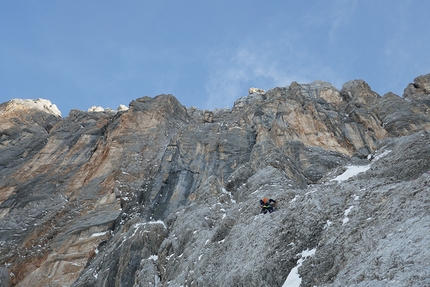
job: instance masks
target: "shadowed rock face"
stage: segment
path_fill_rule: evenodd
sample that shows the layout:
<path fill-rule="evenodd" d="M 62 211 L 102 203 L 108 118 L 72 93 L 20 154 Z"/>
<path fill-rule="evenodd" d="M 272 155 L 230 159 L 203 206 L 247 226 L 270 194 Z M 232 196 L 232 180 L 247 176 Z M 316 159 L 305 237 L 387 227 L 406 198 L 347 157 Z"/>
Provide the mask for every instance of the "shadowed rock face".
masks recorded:
<path fill-rule="evenodd" d="M 429 238 L 421 231 L 429 228 L 430 134 L 429 94 L 430 78 L 426 75 L 419 77 L 405 89 L 403 98 L 391 93 L 380 97 L 362 80 L 349 81 L 339 91 L 329 83 L 318 81 L 308 84 L 295 84 L 266 91 L 252 87 L 249 95 L 237 100 L 232 109 L 205 111 L 184 107 L 171 95 L 140 98 L 130 103 L 129 110 L 92 112 L 73 110 L 63 119 L 55 106 L 45 100 L 31 101 L 13 100 L 0 106 L 0 286 L 282 286 L 304 250 L 315 250 L 315 254 L 305 259 L 299 270 L 303 286 L 377 286 L 387 282 L 395 286 L 429 286 Z M 277 211 L 271 214 L 259 215 L 258 199 L 266 196 L 278 199 Z M 366 171 L 346 180 L 333 179 L 357 165 L 364 166 Z"/>

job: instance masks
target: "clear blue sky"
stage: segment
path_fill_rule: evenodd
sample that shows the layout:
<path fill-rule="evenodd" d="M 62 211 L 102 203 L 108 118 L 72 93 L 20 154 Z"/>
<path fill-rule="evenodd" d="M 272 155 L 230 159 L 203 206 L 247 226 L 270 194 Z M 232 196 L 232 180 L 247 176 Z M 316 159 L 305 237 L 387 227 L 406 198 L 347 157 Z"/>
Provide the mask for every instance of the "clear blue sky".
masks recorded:
<path fill-rule="evenodd" d="M 329 0 L 299 1 L 207 0 L 73 1 L 20 1 L 0 1 L 0 103 L 14 98 L 47 99 L 56 104 L 65 117 L 74 108 L 85 110 L 94 105 L 116 109 L 121 104 L 128 105 L 135 98 L 171 93 L 186 107 L 195 106 L 201 109 L 231 107 L 237 98 L 247 95 L 249 87 L 270 88 L 290 85 L 292 81 L 307 83 L 317 80 L 328 81 L 340 89 L 346 81 L 363 78 L 380 96 L 390 91 L 402 96 L 405 87 L 416 77 L 430 72 L 430 26 L 429 21 L 430 1 L 386 0 Z"/>

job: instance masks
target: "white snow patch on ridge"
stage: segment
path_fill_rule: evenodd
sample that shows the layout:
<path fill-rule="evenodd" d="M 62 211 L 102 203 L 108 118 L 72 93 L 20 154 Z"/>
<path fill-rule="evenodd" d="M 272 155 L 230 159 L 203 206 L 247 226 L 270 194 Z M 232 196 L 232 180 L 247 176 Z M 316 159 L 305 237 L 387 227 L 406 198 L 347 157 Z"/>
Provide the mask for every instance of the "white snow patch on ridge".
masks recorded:
<path fill-rule="evenodd" d="M 103 236 L 109 232 L 110 231 L 104 231 L 106 232 L 94 233 L 89 237 L 98 237 Z"/>
<path fill-rule="evenodd" d="M 158 256 L 156 255 L 151 255 L 147 258 L 150 260 L 157 261 L 158 260 Z"/>
<path fill-rule="evenodd" d="M 156 220 L 158 221 L 141 222 L 137 223 L 133 225 L 134 230 L 133 234 L 128 238 L 130 238 L 134 237 L 142 225 L 144 228 L 147 224 L 152 225 L 154 224 L 157 225 L 159 224 L 162 225 L 166 230 L 167 228 L 165 224 L 162 220 Z M 150 232 L 145 230 L 144 230 L 143 232 Z"/>
<path fill-rule="evenodd" d="M 329 227 L 333 224 L 333 222 L 329 220 L 327 220 L 325 225 L 324 225 L 323 229 L 327 229 Z"/>
<path fill-rule="evenodd" d="M 370 165 L 367 165 L 363 166 L 347 166 L 347 170 L 342 174 L 333 179 L 332 181 L 344 181 L 358 174 L 367 171 L 369 168 L 370 170 Z"/>
<path fill-rule="evenodd" d="M 159 224 L 163 225 L 163 226 L 166 230 L 167 228 L 164 222 L 165 221 L 160 220 L 156 220 L 158 221 L 150 221 L 145 223 L 148 224 Z"/>
<path fill-rule="evenodd" d="M 373 160 L 374 161 L 376 161 L 384 157 L 393 151 L 390 150 L 387 150 L 382 153 L 376 156 L 375 157 Z"/>
<path fill-rule="evenodd" d="M 343 225 L 344 225 L 349 221 L 348 214 L 350 213 L 354 206 L 350 206 L 347 210 L 345 210 L 344 214 L 345 216 L 343 220 Z"/>
<path fill-rule="evenodd" d="M 229 192 L 223 187 L 222 186 L 222 191 L 223 193 L 228 195 L 230 197 L 230 201 L 233 203 L 237 203 L 236 202 L 233 197 L 233 195 Z"/>
<path fill-rule="evenodd" d="M 347 170 L 342 174 L 331 180 L 334 181 L 344 181 L 358 174 L 366 171 L 370 169 L 371 165 L 373 163 L 379 160 L 387 155 L 392 152 L 391 150 L 387 150 L 376 156 L 373 160 L 371 164 L 362 166 L 357 166 L 351 165 L 347 166 Z M 369 159 L 372 157 L 368 157 Z"/>
<path fill-rule="evenodd" d="M 316 253 L 316 248 L 315 248 L 311 250 L 308 249 L 304 251 L 302 251 L 301 256 L 301 257 L 297 262 L 297 266 L 292 269 L 289 274 L 286 280 L 282 286 L 283 287 L 299 287 L 301 283 L 302 280 L 298 272 L 298 268 L 303 264 L 307 257 L 312 256 Z"/>

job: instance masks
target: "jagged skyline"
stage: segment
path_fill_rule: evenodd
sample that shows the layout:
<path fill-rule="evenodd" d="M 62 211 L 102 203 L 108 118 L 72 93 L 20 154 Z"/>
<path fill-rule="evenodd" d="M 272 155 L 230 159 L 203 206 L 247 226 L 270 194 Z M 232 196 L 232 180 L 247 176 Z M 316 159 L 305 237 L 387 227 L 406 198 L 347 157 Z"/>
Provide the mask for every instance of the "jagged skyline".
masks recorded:
<path fill-rule="evenodd" d="M 81 287 L 226 286 L 321 286 L 430 286 L 430 279 L 426 270 L 430 270 L 430 238 L 427 231 L 430 227 L 430 91 L 430 74 L 419 76 L 406 88 L 404 99 L 391 93 L 381 98 L 362 80 L 349 81 L 340 92 L 331 85 L 322 83 L 296 84 L 264 92 L 258 91 L 237 101 L 233 109 L 219 109 L 208 111 L 185 107 L 173 96 L 142 97 L 132 102 L 129 109 L 117 113 L 72 111 L 67 117 L 59 117 L 57 111 L 46 101 L 9 101 L 0 107 L 0 287 L 31 287 L 60 286 Z M 277 200 L 274 212 L 267 214 L 261 213 L 260 200 L 265 197 Z"/>
<path fill-rule="evenodd" d="M 172 93 L 185 107 L 196 106 L 200 109 L 230 107 L 236 99 L 247 94 L 248 88 L 254 86 L 265 89 L 288 85 L 293 81 L 304 83 L 320 80 L 332 83 L 339 89 L 348 80 L 363 79 L 373 90 L 382 95 L 390 91 L 402 96 L 403 90 L 417 75 L 429 73 L 430 64 L 426 42 L 430 35 L 426 22 L 426 13 L 430 8 L 430 3 L 415 1 L 380 1 L 376 3 L 368 1 L 332 1 L 324 3 L 316 1 L 303 1 L 299 3 L 252 1 L 202 3 L 198 1 L 131 1 L 126 5 L 103 1 L 93 1 L 89 3 L 44 3 L 28 1 L 17 3 L 13 2 L 1 4 L 0 17 L 2 41 L 0 45 L 0 103 L 14 98 L 47 99 L 58 106 L 64 117 L 74 108 L 85 110 L 94 105 L 116 109 L 120 104 L 128 105 L 132 100 L 146 95 L 153 96 L 163 93 Z"/>

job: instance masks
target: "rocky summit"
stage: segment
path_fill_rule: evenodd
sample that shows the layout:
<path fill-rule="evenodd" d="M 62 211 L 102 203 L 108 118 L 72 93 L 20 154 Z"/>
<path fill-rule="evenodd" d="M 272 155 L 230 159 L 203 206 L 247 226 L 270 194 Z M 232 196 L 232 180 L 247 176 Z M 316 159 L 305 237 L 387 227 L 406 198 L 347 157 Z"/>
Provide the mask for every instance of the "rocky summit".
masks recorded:
<path fill-rule="evenodd" d="M 93 107 L 86 111 L 73 110 L 65 117 L 47 100 L 11 100 L 0 105 L 0 286 L 142 287 L 147 286 L 340 286 L 430 286 L 430 74 L 420 76 L 406 87 L 402 96 L 391 93 L 380 96 L 361 80 L 346 82 L 340 91 L 329 83 L 320 81 L 275 88 L 267 91 L 251 87 L 248 95 L 237 100 L 231 109 L 200 110 L 194 107 L 186 108 L 172 95 L 139 98 L 116 110 Z M 259 200 L 264 197 L 277 199 L 274 213 L 261 214 Z"/>

